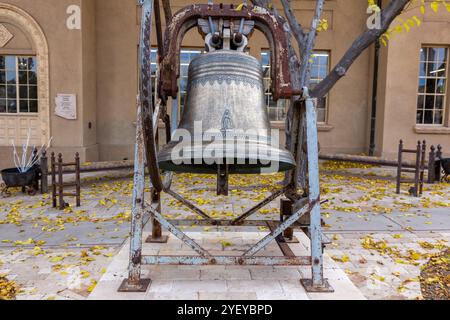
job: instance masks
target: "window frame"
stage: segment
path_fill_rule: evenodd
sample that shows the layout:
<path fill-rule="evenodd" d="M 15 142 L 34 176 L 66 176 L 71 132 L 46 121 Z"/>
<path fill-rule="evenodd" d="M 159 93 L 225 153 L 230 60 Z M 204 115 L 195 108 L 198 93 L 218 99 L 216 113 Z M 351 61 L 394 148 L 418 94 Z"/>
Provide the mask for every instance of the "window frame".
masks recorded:
<path fill-rule="evenodd" d="M 325 77 L 329 75 L 331 66 L 331 50 L 315 49 L 312 54 L 326 54 L 328 63 L 327 68 L 327 72 Z M 329 105 L 330 107 L 329 98 L 329 93 L 324 97 L 325 101 L 325 117 L 324 121 L 317 121 L 318 125 L 324 125 L 328 124 L 329 116 Z M 270 49 L 265 48 L 261 48 L 260 54 L 262 55 L 260 60 L 264 69 L 265 66 L 263 63 L 263 58 L 262 60 L 263 53 L 270 53 Z M 270 120 L 269 118 L 271 124 L 277 125 L 285 123 L 285 119 L 279 120 Z M 277 106 L 279 107 L 280 103 L 284 103 L 285 114 L 287 114 L 286 100 L 282 99 L 277 101 Z M 268 110 L 267 96 L 272 96 L 271 91 L 268 95 L 265 91 L 265 101 L 266 107 Z M 271 65 L 269 64 L 269 70 L 270 72 Z M 263 78 L 265 82 L 268 78 Z M 270 82 L 273 79 L 269 78 Z M 270 56 L 269 58 L 269 62 L 270 64 Z M 272 74 L 269 72 L 269 76 Z"/>
<path fill-rule="evenodd" d="M 15 82 L 16 94 L 16 112 L 0 112 L 0 116 L 35 116 L 39 115 L 40 110 L 39 109 L 39 85 L 38 64 L 37 55 L 33 54 L 23 54 L 5 53 L 0 55 L 5 57 L 5 68 L 1 69 L 5 74 L 5 98 L 0 98 L 6 100 L 6 111 L 8 111 L 8 101 L 13 99 L 8 99 L 7 80 L 7 75 L 8 71 L 6 64 L 6 57 L 15 57 L 15 76 L 16 84 Z M 19 58 L 33 58 L 35 63 L 35 70 L 29 69 L 28 67 L 24 70 L 19 69 Z M 30 110 L 29 101 L 36 101 L 37 105 L 37 111 L 33 112 L 30 111 L 26 112 L 22 112 L 20 106 L 20 101 L 25 100 L 28 102 L 28 110 Z M 27 83 L 24 85 L 20 84 L 19 75 L 19 71 L 23 71 L 27 72 Z M 27 98 L 25 99 L 20 99 L 20 87 L 27 86 Z M 30 84 L 28 74 L 30 71 L 34 72 L 36 77 L 36 84 Z M 31 86 L 36 88 L 36 99 L 30 99 L 29 91 Z"/>
<path fill-rule="evenodd" d="M 326 54 L 327 56 L 327 69 L 326 67 L 327 72 L 324 78 L 319 81 L 318 83 L 319 83 L 329 75 L 331 68 L 331 50 L 315 49 L 313 51 L 313 55 L 318 54 Z M 329 118 L 329 109 L 330 105 L 329 101 L 330 93 L 327 93 L 324 98 L 325 100 L 325 114 L 324 121 L 319 121 L 319 119 L 317 119 L 317 124 L 320 125 L 324 125 L 328 124 Z M 311 86 L 311 82 L 309 85 Z"/>
<path fill-rule="evenodd" d="M 260 61 L 264 71 L 264 69 L 269 69 L 266 78 L 263 72 L 264 94 L 264 102 L 269 118 L 270 123 L 274 125 L 279 125 L 285 123 L 285 119 L 277 120 L 270 120 L 270 102 L 276 103 L 276 107 L 273 109 L 277 109 L 277 118 L 279 115 L 279 108 L 284 108 L 285 109 L 284 113 L 287 114 L 287 108 L 285 99 L 279 99 L 277 102 L 273 101 L 273 94 L 271 91 L 267 92 L 266 89 L 266 81 L 269 81 L 269 88 L 273 80 L 272 81 L 271 75 L 272 77 L 271 68 L 272 68 L 271 63 L 271 59 L 270 55 L 272 50 L 265 48 L 261 48 L 260 53 Z M 268 64 L 264 64 L 263 57 L 265 54 L 269 54 Z M 280 106 L 280 104 L 284 104 L 284 106 Z"/>
<path fill-rule="evenodd" d="M 181 119 L 184 109 L 182 109 L 182 98 L 181 100 L 183 93 L 187 95 L 187 87 L 186 90 L 182 90 L 181 84 L 181 80 L 184 79 L 188 82 L 189 71 L 186 76 L 182 76 L 182 67 L 185 66 L 189 69 L 190 64 L 194 58 L 195 58 L 199 55 L 203 54 L 205 49 L 204 48 L 196 47 L 182 47 L 180 50 L 180 76 L 178 80 L 178 84 L 179 88 L 177 96 L 178 118 L 179 119 Z M 182 59 L 182 57 L 183 51 L 184 53 L 189 52 L 189 56 L 190 60 L 189 64 L 183 64 Z M 193 57 L 192 54 L 199 54 Z"/>
<path fill-rule="evenodd" d="M 448 92 L 450 87 L 448 83 L 450 74 L 449 72 L 450 46 L 444 45 L 422 44 L 419 50 L 433 48 L 441 48 L 446 50 L 445 73 L 444 77 L 428 77 L 427 69 L 425 72 L 425 76 L 421 76 L 421 67 L 424 62 L 427 66 L 430 62 L 427 54 L 426 61 L 422 61 L 422 56 L 421 51 L 419 51 L 419 67 L 417 80 L 418 80 L 416 91 L 416 99 L 415 122 L 415 126 L 426 127 L 434 127 L 432 128 L 446 127 L 449 121 L 449 117 L 448 104 L 449 106 Z M 444 87 L 445 91 L 443 94 L 439 94 L 436 92 L 437 88 L 435 88 L 435 92 L 432 94 L 427 94 L 426 89 L 427 79 L 445 79 L 445 85 Z M 425 123 L 425 114 L 426 110 L 433 110 L 433 123 Z M 434 96 L 433 109 L 426 109 L 426 96 Z M 441 123 L 434 123 L 436 110 L 442 110 L 442 119 Z M 436 96 L 443 96 L 442 109 L 436 109 Z M 425 79 L 424 92 L 420 92 L 420 83 L 421 79 Z M 419 111 L 423 111 L 422 121 L 418 123 L 417 119 Z M 423 106 L 420 110 L 418 106 L 420 96 L 423 96 Z M 433 60 L 431 63 L 437 62 Z"/>

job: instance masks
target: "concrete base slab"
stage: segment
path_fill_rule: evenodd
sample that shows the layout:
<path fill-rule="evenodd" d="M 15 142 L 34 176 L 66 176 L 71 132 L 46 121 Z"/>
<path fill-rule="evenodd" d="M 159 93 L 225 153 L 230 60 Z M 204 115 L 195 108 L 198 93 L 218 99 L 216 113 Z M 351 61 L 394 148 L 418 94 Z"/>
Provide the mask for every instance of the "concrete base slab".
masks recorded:
<path fill-rule="evenodd" d="M 88 298 L 90 300 L 185 300 L 211 300 L 222 299 L 233 300 L 237 299 L 246 300 L 262 299 L 287 300 L 309 300 L 336 299 L 343 300 L 347 299 L 364 300 L 364 296 L 349 279 L 333 260 L 325 256 L 325 267 L 324 274 L 330 281 L 331 286 L 336 290 L 333 292 L 308 293 L 299 281 L 302 276 L 308 278 L 304 270 L 311 267 L 283 266 L 151 266 L 146 265 L 142 266 L 142 279 L 150 278 L 152 283 L 147 291 L 142 290 L 141 293 L 131 292 L 117 292 L 122 282 L 115 275 L 126 275 L 128 266 L 129 241 L 127 241 L 108 267 L 106 272 L 99 281 L 97 286 Z M 205 233 L 193 232 L 187 234 L 202 244 L 216 243 L 222 239 L 233 239 L 233 245 L 226 247 L 227 253 L 242 254 L 242 248 L 257 242 L 265 234 L 256 232 L 211 232 Z M 177 248 L 172 245 L 179 240 L 170 234 L 168 244 L 144 244 L 143 249 L 147 250 L 162 249 L 172 251 L 172 255 L 177 255 Z M 308 247 L 310 242 L 300 233 L 296 233 L 296 237 L 300 240 L 300 244 L 290 244 L 292 250 L 297 251 L 301 248 Z M 270 256 L 281 255 L 275 249 L 276 243 L 259 254 Z M 170 243 L 174 249 L 168 248 Z M 237 249 L 233 250 L 234 243 Z"/>

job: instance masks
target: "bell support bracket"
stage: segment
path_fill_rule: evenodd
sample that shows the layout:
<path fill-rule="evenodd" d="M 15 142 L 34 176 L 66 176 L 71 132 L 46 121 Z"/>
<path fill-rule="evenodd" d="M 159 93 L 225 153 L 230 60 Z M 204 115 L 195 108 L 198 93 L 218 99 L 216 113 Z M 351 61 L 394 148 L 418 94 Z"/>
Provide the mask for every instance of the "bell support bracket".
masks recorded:
<path fill-rule="evenodd" d="M 176 98 L 178 91 L 178 79 L 180 75 L 180 51 L 183 38 L 186 33 L 194 27 L 198 26 L 199 19 L 228 19 L 232 20 L 243 19 L 254 21 L 255 28 L 264 33 L 268 40 L 271 48 L 272 82 L 273 87 L 272 90 L 274 99 L 293 97 L 294 93 L 291 82 L 288 52 L 288 42 L 286 36 L 285 28 L 286 21 L 280 17 L 273 15 L 267 10 L 258 6 L 249 7 L 245 6 L 240 10 L 236 10 L 233 5 L 223 4 L 195 4 L 182 9 L 175 14 L 171 22 L 166 29 L 165 33 L 164 48 L 164 58 L 161 64 L 160 75 L 159 95 L 164 101 L 169 97 Z"/>

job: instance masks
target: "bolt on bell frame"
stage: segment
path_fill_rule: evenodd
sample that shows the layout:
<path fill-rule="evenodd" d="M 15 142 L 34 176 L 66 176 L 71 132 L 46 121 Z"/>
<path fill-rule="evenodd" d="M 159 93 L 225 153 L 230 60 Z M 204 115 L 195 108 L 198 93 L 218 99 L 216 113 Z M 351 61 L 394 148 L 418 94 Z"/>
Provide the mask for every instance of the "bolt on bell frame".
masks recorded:
<path fill-rule="evenodd" d="M 137 0 L 142 12 L 139 54 L 139 92 L 137 96 L 137 115 L 134 178 L 131 225 L 129 275 L 119 288 L 119 292 L 145 292 L 152 280 L 141 278 L 141 265 L 256 265 L 277 266 L 310 265 L 312 269 L 312 279 L 299 280 L 308 292 L 334 292 L 323 274 L 323 252 L 324 244 L 321 223 L 317 127 L 315 101 L 309 97 L 307 87 L 296 91 L 292 87 L 287 49 L 288 43 L 284 29 L 286 22 L 280 17 L 274 15 L 264 8 L 243 6 L 242 10 L 237 10 L 231 5 L 207 3 L 189 6 L 180 10 L 172 19 L 169 0 L 162 0 L 167 26 L 163 42 L 159 0 Z M 304 110 L 306 121 L 308 171 L 308 197 L 295 201 L 280 211 L 289 211 L 281 221 L 251 220 L 246 219 L 283 194 L 290 199 L 292 187 L 287 181 L 281 188 L 234 220 L 216 220 L 171 189 L 173 173 L 160 171 L 158 164 L 158 122 L 161 118 L 166 125 L 167 141 L 170 141 L 170 119 L 166 111 L 167 97 L 176 97 L 178 90 L 178 83 L 181 42 L 186 32 L 197 26 L 202 19 L 206 21 L 219 20 L 234 20 L 251 21 L 255 28 L 263 32 L 267 38 L 271 47 L 272 79 L 272 91 L 275 99 L 301 96 L 296 106 Z M 270 233 L 240 256 L 214 256 L 192 239 L 178 227 L 193 224 L 201 226 L 269 226 Z M 143 229 L 148 217 L 152 222 L 152 233 L 146 242 L 166 242 L 168 237 L 162 237 L 162 227 L 171 233 L 195 251 L 199 255 L 193 256 L 142 255 Z M 198 220 L 167 220 L 161 213 L 161 196 L 163 192 L 173 197 L 202 218 Z M 311 240 L 311 256 L 296 256 L 288 246 L 288 242 L 283 235 L 294 228 L 301 228 Z M 151 81 L 151 40 L 153 16 L 155 20 L 158 47 L 159 67 L 159 80 L 154 96 Z M 283 256 L 254 256 L 272 241 L 276 241 Z M 150 201 L 145 201 L 145 169 L 147 167 L 151 183 Z M 294 151 L 294 158 L 297 158 L 298 151 Z"/>

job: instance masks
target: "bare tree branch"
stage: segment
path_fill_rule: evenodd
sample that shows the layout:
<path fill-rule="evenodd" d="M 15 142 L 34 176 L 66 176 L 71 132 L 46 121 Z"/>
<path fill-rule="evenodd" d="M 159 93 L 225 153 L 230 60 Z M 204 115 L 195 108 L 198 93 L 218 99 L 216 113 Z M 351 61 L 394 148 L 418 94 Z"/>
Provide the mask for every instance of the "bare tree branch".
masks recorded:
<path fill-rule="evenodd" d="M 300 51 L 306 44 L 306 34 L 303 29 L 301 25 L 297 20 L 290 6 L 290 0 L 281 0 L 281 2 L 283 6 L 284 12 L 290 26 L 293 35 L 298 43 Z"/>
<path fill-rule="evenodd" d="M 326 0 L 317 0 L 316 5 L 314 16 L 311 22 L 311 26 L 306 41 L 306 45 L 301 53 L 301 59 L 300 82 L 301 87 L 305 86 L 309 84 L 310 72 L 311 63 L 309 61 L 311 58 L 317 36 L 317 30 L 323 10 L 324 2 Z"/>
<path fill-rule="evenodd" d="M 162 0 L 163 7 L 165 16 L 166 24 L 167 25 L 171 22 L 172 18 L 172 12 L 170 2 L 170 0 Z"/>
<path fill-rule="evenodd" d="M 409 4 L 410 0 L 397 0 L 393 1 L 390 1 L 389 5 L 381 13 L 381 29 L 368 29 L 361 34 L 353 43 L 338 63 L 326 78 L 317 85 L 311 93 L 311 96 L 319 98 L 323 97 L 332 89 L 339 79 L 343 77 L 354 62 L 362 53 L 366 49 L 372 44 L 379 39 L 380 36 L 386 32 L 393 21 L 397 16 L 401 14 L 406 5 Z"/>

